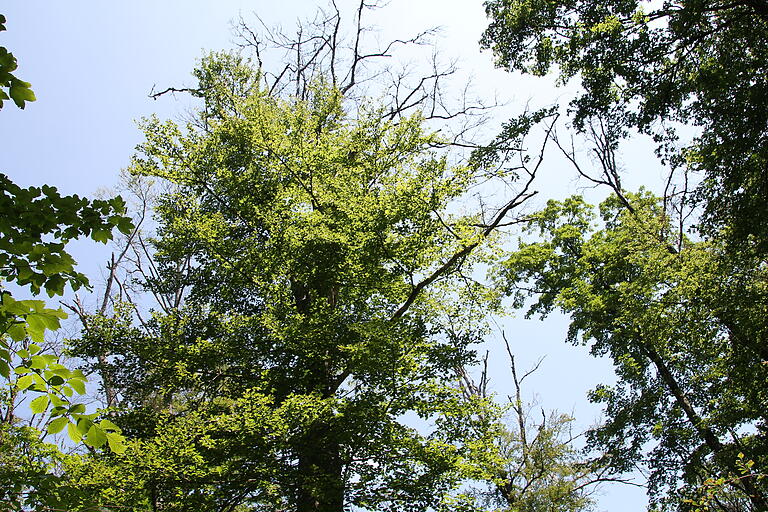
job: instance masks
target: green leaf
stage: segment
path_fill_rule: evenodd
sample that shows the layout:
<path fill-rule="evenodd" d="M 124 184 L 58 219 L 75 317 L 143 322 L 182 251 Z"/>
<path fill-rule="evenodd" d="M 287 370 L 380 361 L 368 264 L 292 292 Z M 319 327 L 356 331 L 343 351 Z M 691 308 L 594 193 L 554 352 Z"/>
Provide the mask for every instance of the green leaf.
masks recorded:
<path fill-rule="evenodd" d="M 49 384 L 53 386 L 59 386 L 65 383 L 65 381 L 61 376 L 57 375 L 53 375 L 49 380 Z"/>
<path fill-rule="evenodd" d="M 47 361 L 41 356 L 40 356 L 34 355 L 36 356 L 32 356 L 29 366 L 33 369 L 42 369 L 46 367 L 47 365 Z"/>
<path fill-rule="evenodd" d="M 26 331 L 29 337 L 36 343 L 44 343 L 45 326 L 43 322 L 38 318 L 38 315 L 29 315 L 27 318 L 28 322 Z"/>
<path fill-rule="evenodd" d="M 49 399 L 48 395 L 43 395 L 31 401 L 30 406 L 31 411 L 36 414 L 42 413 L 46 410 L 49 404 Z"/>
<path fill-rule="evenodd" d="M 29 347 L 29 353 L 33 355 L 39 353 L 42 349 L 38 345 L 34 344 L 30 344 Z"/>
<path fill-rule="evenodd" d="M 60 407 L 68 405 L 68 402 L 65 401 L 60 398 L 54 394 L 50 394 L 51 403 L 56 407 Z"/>
<path fill-rule="evenodd" d="M 107 434 L 97 425 L 92 425 L 89 429 L 85 440 L 86 444 L 96 448 L 103 446 L 107 441 Z"/>
<path fill-rule="evenodd" d="M 124 436 L 114 432 L 108 432 L 106 435 L 110 450 L 117 454 L 123 454 L 126 450 L 124 443 L 125 439 Z"/>
<path fill-rule="evenodd" d="M 55 419 L 50 422 L 47 427 L 47 432 L 51 434 L 55 434 L 61 432 L 69 423 L 69 419 L 63 416 Z"/>
<path fill-rule="evenodd" d="M 54 331 L 60 328 L 60 323 L 59 316 L 55 314 L 52 314 L 52 310 L 48 310 L 46 313 L 39 315 L 44 322 L 47 329 Z"/>
<path fill-rule="evenodd" d="M 61 320 L 69 318 L 66 312 L 60 309 L 45 309 L 45 313 L 47 316 L 56 318 Z M 60 322 L 56 322 L 56 329 L 60 326 Z M 50 327 L 48 329 L 55 330 L 54 328 Z"/>
<path fill-rule="evenodd" d="M 99 423 L 99 425 L 103 430 L 108 431 L 113 431 L 120 432 L 121 430 L 119 427 L 109 420 L 107 419 L 102 419 Z"/>
<path fill-rule="evenodd" d="M 50 365 L 58 360 L 58 357 L 54 354 L 43 354 L 39 356 L 41 357 L 45 360 L 46 364 L 46 365 Z"/>
<path fill-rule="evenodd" d="M 42 317 L 46 316 L 39 313 L 31 313 L 27 315 L 26 320 L 28 325 L 27 330 L 31 330 L 40 331 L 44 332 L 46 325 L 45 321 Z"/>
<path fill-rule="evenodd" d="M 9 379 L 10 377 L 10 368 L 8 364 L 5 360 L 1 359 L 0 360 L 0 376 L 5 377 L 3 378 Z"/>
<path fill-rule="evenodd" d="M 85 394 L 86 390 L 84 381 L 78 378 L 71 378 L 68 383 L 77 393 L 81 395 Z"/>
<path fill-rule="evenodd" d="M 18 379 L 16 383 L 17 387 L 22 390 L 26 389 L 34 383 L 34 379 L 33 375 L 25 375 Z"/>
<path fill-rule="evenodd" d="M 36 384 L 36 388 L 39 388 L 39 390 L 46 391 L 47 389 L 47 384 L 45 380 L 40 374 L 36 373 L 32 373 L 31 375 L 33 378 Z"/>
<path fill-rule="evenodd" d="M 36 98 L 33 92 L 30 88 L 30 84 L 26 82 L 18 81 L 9 89 L 9 95 L 14 102 L 20 109 L 24 109 L 25 103 L 26 102 L 36 101 Z"/>
<path fill-rule="evenodd" d="M 84 417 L 80 417 L 77 421 L 76 425 L 77 429 L 81 434 L 86 435 L 87 433 L 94 424 L 92 420 L 88 418 Z"/>
<path fill-rule="evenodd" d="M 90 237 L 95 241 L 100 242 L 105 244 L 112 238 L 111 231 L 108 230 L 94 229 Z"/>
<path fill-rule="evenodd" d="M 63 416 L 67 414 L 67 407 L 61 406 L 57 406 L 55 407 L 54 407 L 50 410 L 49 415 L 52 419 L 58 416 Z M 55 396 L 53 395 L 49 395 L 49 398 Z M 52 402 L 53 404 L 53 399 Z"/>
<path fill-rule="evenodd" d="M 68 421 L 67 428 L 69 437 L 75 444 L 79 444 L 82 438 L 82 434 L 78 430 L 76 426 L 72 423 Z"/>
<path fill-rule="evenodd" d="M 72 377 L 72 372 L 64 366 L 59 364 L 55 364 L 49 363 L 48 369 L 54 374 L 60 376 L 65 379 Z"/>
<path fill-rule="evenodd" d="M 135 226 L 130 218 L 126 217 L 121 217 L 117 225 L 118 230 L 125 235 L 129 235 L 133 230 Z"/>
<path fill-rule="evenodd" d="M 69 412 L 72 414 L 81 414 L 85 412 L 86 408 L 83 404 L 75 404 L 71 406 L 70 405 Z"/>
<path fill-rule="evenodd" d="M 45 289 L 50 298 L 59 295 L 63 295 L 65 290 L 66 280 L 62 276 L 58 275 L 54 275 L 49 278 L 45 283 Z"/>
<path fill-rule="evenodd" d="M 9 313 L 16 316 L 24 316 L 30 312 L 30 308 L 29 301 L 16 301 L 6 295 L 3 304 L 4 309 Z"/>
<path fill-rule="evenodd" d="M 8 327 L 7 333 L 11 338 L 12 340 L 17 341 L 21 341 L 25 339 L 27 334 L 26 330 L 22 324 L 16 323 Z"/>

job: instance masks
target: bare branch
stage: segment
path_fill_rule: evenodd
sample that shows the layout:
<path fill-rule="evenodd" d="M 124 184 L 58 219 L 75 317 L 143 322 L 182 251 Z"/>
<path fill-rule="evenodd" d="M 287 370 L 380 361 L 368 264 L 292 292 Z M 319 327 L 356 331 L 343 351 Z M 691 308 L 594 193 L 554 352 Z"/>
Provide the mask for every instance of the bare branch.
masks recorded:
<path fill-rule="evenodd" d="M 155 92 L 155 86 L 154 84 L 148 96 L 149 97 L 155 100 L 169 93 L 188 93 L 193 95 L 198 96 L 204 91 L 204 89 L 196 88 L 181 88 L 169 87 L 159 92 Z"/>

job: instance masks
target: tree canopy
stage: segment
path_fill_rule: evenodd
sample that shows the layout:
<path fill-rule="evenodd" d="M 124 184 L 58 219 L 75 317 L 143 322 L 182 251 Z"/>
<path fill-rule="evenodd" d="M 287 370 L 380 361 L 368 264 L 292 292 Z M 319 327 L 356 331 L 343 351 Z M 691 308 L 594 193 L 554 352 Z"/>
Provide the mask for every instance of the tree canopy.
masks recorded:
<path fill-rule="evenodd" d="M 344 510 L 526 512 L 595 510 L 594 492 L 604 481 L 647 485 L 651 511 L 762 511 L 768 509 L 768 325 L 768 231 L 766 227 L 766 6 L 759 1 L 673 3 L 614 0 L 488 0 L 489 24 L 481 42 L 507 70 L 579 80 L 580 89 L 567 114 L 569 136 L 585 136 L 593 158 L 588 165 L 564 138 L 557 105 L 509 119 L 491 141 L 471 137 L 489 109 L 464 97 L 452 105 L 444 82 L 454 71 L 434 57 L 412 76 L 378 65 L 400 47 L 427 45 L 428 30 L 410 39 L 370 43 L 364 17 L 379 4 L 359 1 L 348 32 L 344 14 L 334 2 L 291 35 L 236 23 L 240 50 L 205 53 L 193 71 L 193 84 L 149 93 L 152 98 L 187 93 L 191 102 L 182 121 L 149 116 L 139 123 L 143 135 L 124 177 L 134 201 L 63 196 L 51 185 L 22 188 L 0 173 L 0 507 L 12 510 L 260 511 L 339 512 Z M 514 351 L 496 317 L 522 310 L 544 319 L 558 311 L 571 319 L 566 341 L 613 361 L 616 380 L 594 388 L 587 398 L 601 407 L 605 418 L 584 433 L 574 432 L 572 416 L 531 406 L 520 389 L 533 370 L 517 372 Z M 637 133 L 651 136 L 668 175 L 660 193 L 625 189 L 619 149 Z M 605 192 L 597 208 L 578 195 L 533 205 L 534 187 L 550 149 L 560 152 L 581 183 Z M 66 291 L 95 294 L 66 245 L 79 237 L 115 245 L 95 307 Z M 16 58 L 0 46 L 0 98 L 22 107 L 35 99 L 29 84 L 18 79 Z M 489 360 L 506 349 L 511 374 L 507 398 L 489 383 Z M 68 316 L 39 297 L 44 292 L 75 314 L 76 327 L 63 342 L 51 336 Z M 94 395 L 105 407 L 90 412 L 74 395 Z M 539 126 L 544 134 L 534 151 L 527 136 Z"/>
<path fill-rule="evenodd" d="M 590 443 L 601 448 L 610 458 L 610 465 L 623 473 L 641 462 L 651 467 L 650 492 L 654 502 L 671 506 L 693 498 L 704 480 L 739 475 L 731 484 L 740 494 L 740 507 L 764 508 L 766 491 L 759 475 L 765 473 L 766 382 L 765 321 L 765 270 L 746 258 L 732 259 L 720 242 L 678 239 L 664 214 L 661 199 L 646 192 L 627 196 L 632 212 L 613 196 L 600 205 L 605 228 L 593 231 L 592 209 L 577 197 L 561 202 L 551 201 L 528 228 L 542 239 L 524 244 L 506 260 L 499 277 L 522 305 L 526 297 L 537 297 L 527 313 L 545 315 L 558 308 L 572 316 L 568 341 L 589 344 L 594 356 L 609 355 L 615 363 L 619 382 L 614 386 L 599 386 L 590 398 L 606 405 L 607 423 L 590 432 Z M 739 453 L 755 463 L 747 472 L 739 468 Z"/>
<path fill-rule="evenodd" d="M 231 510 L 237 507 L 339 510 L 349 507 L 425 510 L 449 506 L 457 486 L 469 473 L 482 471 L 479 461 L 494 458 L 489 427 L 498 413 L 490 401 L 463 396 L 453 383 L 456 369 L 475 362 L 471 346 L 483 336 L 485 312 L 498 307 L 498 294 L 467 277 L 482 259 L 495 228 L 526 196 L 524 188 L 484 224 L 479 216 L 451 213 L 452 204 L 485 175 L 470 165 L 452 165 L 434 149 L 441 139 L 424 127 L 421 114 L 391 120 L 385 107 L 369 102 L 349 113 L 340 90 L 318 79 L 303 99 L 277 97 L 262 87 L 260 71 L 236 56 L 213 54 L 203 59 L 196 73 L 203 107 L 186 127 L 150 117 L 144 125 L 146 139 L 132 165 L 133 173 L 166 181 L 170 189 L 157 198 L 154 266 L 144 284 L 162 306 L 144 324 L 132 328 L 117 316 L 103 320 L 73 347 L 85 358 L 102 353 L 116 359 L 110 379 L 128 410 L 115 421 L 134 439 L 124 457 L 114 460 L 100 485 L 115 488 L 114 470 L 124 476 L 125 507 L 189 507 L 192 499 L 207 509 Z M 164 457 L 199 458 L 198 473 L 177 473 Z M 405 425 L 400 419 L 410 413 L 434 424 L 426 433 Z M 187 441 L 194 430 L 208 440 L 204 443 Z"/>
<path fill-rule="evenodd" d="M 574 128 L 592 139 L 596 170 L 582 167 L 575 152 L 557 144 L 581 177 L 590 184 L 606 187 L 612 197 L 602 204 L 598 224 L 580 197 L 549 204 L 527 228 L 542 239 L 522 242 L 498 272 L 521 307 L 527 297 L 534 298 L 529 314 L 561 310 L 571 315 L 569 341 L 589 343 L 594 354 L 611 356 L 620 382 L 615 386 L 598 387 L 590 398 L 606 405 L 607 422 L 590 433 L 591 444 L 606 449 L 611 465 L 624 472 L 639 464 L 649 465 L 651 502 L 667 510 L 715 506 L 723 510 L 762 510 L 766 509 L 765 469 L 765 336 L 766 179 L 765 140 L 768 126 L 763 101 L 766 90 L 766 7 L 760 2 L 554 2 L 491 0 L 485 6 L 491 20 L 481 44 L 493 50 L 498 66 L 543 76 L 554 68 L 562 82 L 577 78 L 582 88 L 569 107 Z M 654 136 L 659 159 L 670 167 L 663 198 L 623 189 L 617 148 L 635 131 Z"/>
<path fill-rule="evenodd" d="M 700 228 L 713 235 L 725 229 L 741 250 L 753 245 L 764 254 L 768 248 L 766 222 L 754 222 L 767 216 L 764 199 L 768 193 L 766 166 L 768 115 L 763 107 L 768 91 L 766 63 L 768 59 L 768 7 L 761 1 L 718 2 L 714 1 L 690 2 L 601 1 L 583 0 L 557 2 L 492 0 L 485 3 L 491 21 L 482 39 L 482 45 L 493 50 L 498 66 L 541 75 L 556 67 L 562 82 L 578 76 L 582 91 L 572 104 L 575 126 L 582 130 L 591 118 L 600 117 L 609 120 L 611 138 L 621 139 L 629 128 L 655 135 L 661 156 L 675 167 L 700 173 L 701 181 L 695 197 L 706 211 Z M 695 127 L 693 140 L 677 142 L 680 125 Z"/>

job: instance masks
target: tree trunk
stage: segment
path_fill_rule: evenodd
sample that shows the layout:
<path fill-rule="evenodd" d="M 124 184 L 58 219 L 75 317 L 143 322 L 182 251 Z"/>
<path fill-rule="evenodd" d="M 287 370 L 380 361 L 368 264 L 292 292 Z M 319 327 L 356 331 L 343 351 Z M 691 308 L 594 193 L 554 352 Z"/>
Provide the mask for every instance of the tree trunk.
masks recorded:
<path fill-rule="evenodd" d="M 308 427 L 308 431 L 297 448 L 298 457 L 297 512 L 343 512 L 344 498 L 343 466 L 340 454 L 340 446 L 332 425 L 327 421 L 320 419 Z M 306 384 L 308 389 L 318 390 L 323 398 L 332 397 L 335 391 L 337 378 L 332 378 L 332 372 L 324 360 L 308 362 L 309 372 Z M 291 280 L 291 290 L 297 312 L 304 315 L 310 314 L 310 307 L 313 298 L 311 288 L 296 280 Z M 330 307 L 335 307 L 336 293 L 332 290 L 328 297 Z"/>
<path fill-rule="evenodd" d="M 650 346 L 641 344 L 641 348 L 653 363 L 665 384 L 688 419 L 712 453 L 716 456 L 721 456 L 722 463 L 735 475 L 739 476 L 740 472 L 734 461 L 728 460 L 728 454 L 724 454 L 724 447 L 717 435 L 709 428 L 690 402 L 674 376 L 658 352 Z M 768 510 L 768 501 L 762 492 L 755 484 L 756 476 L 751 472 L 736 480 L 730 481 L 731 486 L 745 493 L 755 509 L 761 511 Z"/>
<path fill-rule="evenodd" d="M 312 426 L 304 440 L 303 446 L 299 447 L 297 506 L 297 512 L 342 512 L 344 507 L 344 487 L 342 473 L 343 468 L 341 460 L 339 443 L 334 438 L 333 433 L 329 425 L 321 423 Z"/>

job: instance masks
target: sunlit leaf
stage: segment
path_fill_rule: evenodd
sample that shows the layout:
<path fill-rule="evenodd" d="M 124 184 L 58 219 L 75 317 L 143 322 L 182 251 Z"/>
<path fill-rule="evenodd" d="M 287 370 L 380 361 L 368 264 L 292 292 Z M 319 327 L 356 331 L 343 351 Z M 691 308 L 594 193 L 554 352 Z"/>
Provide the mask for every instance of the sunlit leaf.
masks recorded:
<path fill-rule="evenodd" d="M 37 414 L 42 413 L 46 410 L 49 404 L 49 399 L 48 395 L 43 395 L 37 398 L 36 398 L 30 402 L 30 408 L 32 412 Z"/>
<path fill-rule="evenodd" d="M 47 427 L 48 433 L 53 434 L 61 432 L 65 428 L 69 422 L 69 418 L 63 416 L 54 419 L 50 421 Z"/>

